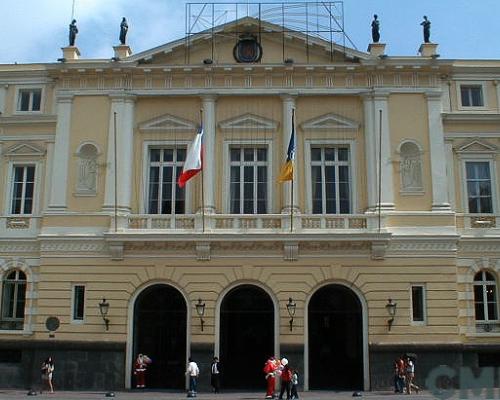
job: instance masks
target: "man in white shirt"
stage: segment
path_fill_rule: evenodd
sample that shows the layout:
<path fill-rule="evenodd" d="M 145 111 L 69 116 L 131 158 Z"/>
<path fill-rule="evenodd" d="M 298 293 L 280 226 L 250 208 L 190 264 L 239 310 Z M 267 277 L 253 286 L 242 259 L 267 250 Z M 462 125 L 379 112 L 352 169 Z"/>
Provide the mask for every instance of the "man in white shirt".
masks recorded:
<path fill-rule="evenodd" d="M 194 361 L 192 357 L 191 356 L 188 360 L 188 364 L 187 368 L 186 373 L 189 377 L 189 388 L 188 397 L 196 397 L 197 383 L 197 378 L 199 374 L 199 369 L 196 362 Z"/>

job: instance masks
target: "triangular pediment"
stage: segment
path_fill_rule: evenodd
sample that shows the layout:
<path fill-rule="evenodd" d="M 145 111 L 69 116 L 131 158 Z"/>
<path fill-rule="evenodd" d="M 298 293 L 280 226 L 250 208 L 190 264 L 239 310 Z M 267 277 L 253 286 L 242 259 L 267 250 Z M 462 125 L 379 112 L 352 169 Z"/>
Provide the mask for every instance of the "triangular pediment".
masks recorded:
<path fill-rule="evenodd" d="M 219 123 L 219 129 L 223 131 L 259 131 L 270 132 L 278 130 L 279 122 L 259 116 L 249 113 L 243 115 L 223 121 Z"/>
<path fill-rule="evenodd" d="M 483 140 L 478 139 L 474 139 L 468 141 L 464 143 L 457 149 L 457 153 L 495 153 L 498 151 L 498 147 Z"/>
<path fill-rule="evenodd" d="M 139 124 L 139 130 L 142 132 L 189 132 L 189 133 L 196 132 L 198 128 L 197 124 L 191 121 L 178 117 L 168 114 L 163 115 Z"/>
<path fill-rule="evenodd" d="M 329 113 L 309 120 L 301 124 L 302 130 L 307 131 L 315 130 L 319 131 L 334 130 L 356 130 L 359 128 L 359 124 L 356 122 L 347 118 L 338 115 L 333 113 Z"/>
<path fill-rule="evenodd" d="M 228 53 L 232 54 L 232 49 L 241 34 L 245 33 L 264 38 L 274 38 L 281 48 L 285 39 L 285 48 L 292 50 L 296 55 L 298 49 L 302 49 L 305 54 L 307 46 L 312 63 L 323 58 L 318 58 L 320 54 L 324 56 L 324 61 L 329 63 L 334 59 L 342 59 L 342 63 L 350 61 L 357 64 L 360 60 L 369 59 L 369 54 L 352 48 L 347 47 L 314 35 L 308 34 L 304 31 L 295 30 L 289 27 L 284 28 L 278 24 L 252 17 L 243 17 L 188 36 L 127 57 L 125 61 L 132 61 L 141 64 L 175 64 L 179 62 L 183 64 L 201 64 L 205 58 L 211 59 L 215 63 L 221 63 L 236 62 L 230 58 L 224 58 L 227 50 L 224 45 L 231 49 Z M 263 48 L 264 54 L 262 63 L 266 63 L 265 58 L 269 57 L 269 53 L 275 50 L 274 48 Z M 216 46 L 212 49 L 213 38 L 216 37 Z M 286 34 L 282 35 L 285 28 Z M 286 59 L 291 57 L 285 55 Z M 316 59 L 312 54 L 316 54 Z"/>
<path fill-rule="evenodd" d="M 41 157 L 45 155 L 45 150 L 39 148 L 33 145 L 22 143 L 13 146 L 6 150 L 5 155 L 9 157 L 23 156 L 36 157 Z"/>

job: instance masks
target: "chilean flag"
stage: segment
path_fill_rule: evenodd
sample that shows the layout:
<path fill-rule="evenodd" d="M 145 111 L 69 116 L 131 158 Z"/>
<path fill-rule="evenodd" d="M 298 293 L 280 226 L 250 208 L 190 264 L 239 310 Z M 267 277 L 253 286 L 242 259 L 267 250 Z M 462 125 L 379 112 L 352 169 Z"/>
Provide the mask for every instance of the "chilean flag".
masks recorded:
<path fill-rule="evenodd" d="M 180 188 L 184 187 L 187 181 L 193 177 L 203 169 L 202 161 L 202 157 L 203 147 L 202 141 L 203 135 L 203 127 L 201 127 L 199 131 L 195 137 L 188 150 L 187 156 L 183 168 L 183 170 L 178 180 L 178 184 Z"/>

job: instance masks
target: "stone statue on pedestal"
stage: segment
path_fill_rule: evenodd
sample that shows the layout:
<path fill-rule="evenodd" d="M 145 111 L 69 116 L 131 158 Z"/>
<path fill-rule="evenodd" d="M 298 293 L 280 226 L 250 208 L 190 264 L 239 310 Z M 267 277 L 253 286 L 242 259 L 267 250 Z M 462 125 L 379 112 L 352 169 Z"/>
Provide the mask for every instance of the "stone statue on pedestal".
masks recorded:
<path fill-rule="evenodd" d="M 78 29 L 76 25 L 76 21 L 74 18 L 69 26 L 69 46 L 74 46 L 75 44 L 76 34 L 78 33 Z"/>
<path fill-rule="evenodd" d="M 428 19 L 427 16 L 423 16 L 424 20 L 420 25 L 424 26 L 423 27 L 424 44 L 425 43 L 430 43 L 430 29 L 431 23 Z"/>

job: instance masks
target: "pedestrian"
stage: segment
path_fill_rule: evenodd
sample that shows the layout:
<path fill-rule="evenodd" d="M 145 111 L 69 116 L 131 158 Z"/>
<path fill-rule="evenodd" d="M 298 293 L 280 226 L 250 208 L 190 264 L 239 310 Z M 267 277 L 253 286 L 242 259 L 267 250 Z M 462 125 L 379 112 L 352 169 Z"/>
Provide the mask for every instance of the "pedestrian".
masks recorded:
<path fill-rule="evenodd" d="M 219 393 L 220 391 L 220 385 L 221 365 L 218 358 L 219 357 L 214 357 L 211 366 L 211 385 L 213 388 L 214 393 Z"/>
<path fill-rule="evenodd" d="M 265 373 L 265 377 L 267 384 L 266 390 L 266 394 L 265 398 L 270 399 L 274 398 L 274 392 L 276 380 L 276 376 L 278 368 L 278 363 L 274 356 L 270 356 L 266 362 L 264 366 L 263 371 Z"/>
<path fill-rule="evenodd" d="M 291 399 L 299 399 L 298 392 L 298 387 L 299 379 L 298 375 L 299 375 L 297 370 L 293 370 L 292 374 L 291 387 Z"/>
<path fill-rule="evenodd" d="M 150 358 L 146 355 L 138 354 L 134 364 L 134 374 L 136 378 L 136 388 L 140 389 L 144 389 L 146 386 L 146 373 L 148 364 L 152 362 Z"/>
<path fill-rule="evenodd" d="M 186 373 L 189 377 L 189 386 L 188 397 L 196 397 L 197 393 L 197 379 L 199 375 L 199 369 L 197 364 L 192 357 L 189 357 L 188 362 Z"/>
<path fill-rule="evenodd" d="M 50 393 L 54 393 L 53 384 L 53 374 L 55 367 L 53 359 L 50 356 L 42 363 L 41 368 L 42 388 L 40 391 L 41 394 L 45 388 L 48 388 Z"/>
<path fill-rule="evenodd" d="M 411 394 L 413 388 L 418 395 L 420 388 L 414 383 L 415 373 L 415 367 L 414 363 L 411 358 L 407 355 L 405 361 L 405 368 L 406 390 L 406 394 Z"/>
<path fill-rule="evenodd" d="M 279 399 L 283 399 L 283 396 L 286 390 L 287 397 L 285 399 L 290 400 L 290 391 L 291 387 L 292 373 L 290 369 L 288 364 L 288 360 L 286 358 L 282 358 L 281 363 L 282 367 L 281 376 L 281 385 Z"/>

